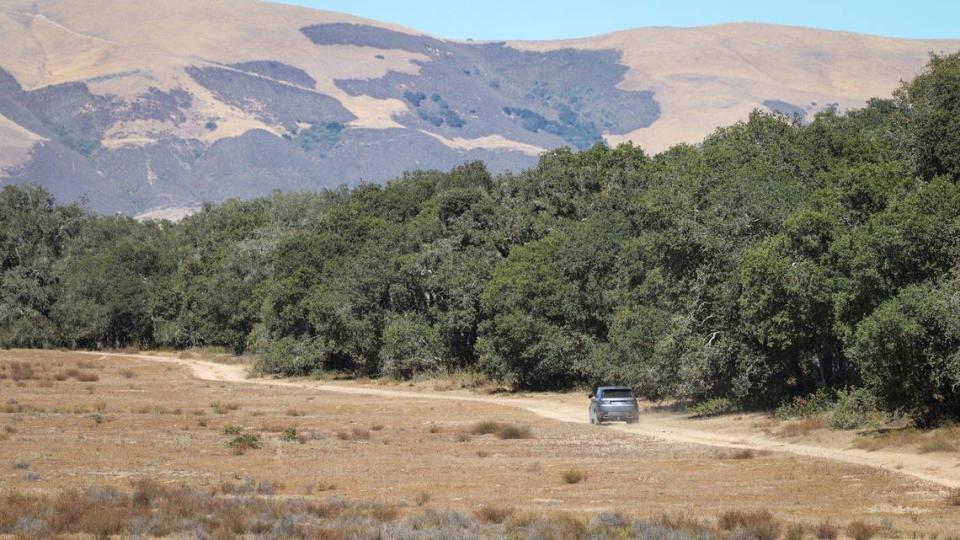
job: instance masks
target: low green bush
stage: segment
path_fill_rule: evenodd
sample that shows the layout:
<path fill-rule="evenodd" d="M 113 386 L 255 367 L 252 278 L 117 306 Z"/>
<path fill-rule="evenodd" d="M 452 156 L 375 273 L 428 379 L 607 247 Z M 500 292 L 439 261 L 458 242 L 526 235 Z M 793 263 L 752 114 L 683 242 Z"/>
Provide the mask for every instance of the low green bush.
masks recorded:
<path fill-rule="evenodd" d="M 283 431 L 280 438 L 286 442 L 298 442 L 298 431 L 296 427 L 291 426 L 287 428 Z"/>
<path fill-rule="evenodd" d="M 246 450 L 262 448 L 262 442 L 259 435 L 247 433 L 238 435 L 229 441 L 226 445 L 233 451 L 241 453 Z"/>
<path fill-rule="evenodd" d="M 734 402 L 727 398 L 715 398 L 697 404 L 690 409 L 694 417 L 706 417 L 715 416 L 732 412 L 737 409 Z"/>
<path fill-rule="evenodd" d="M 848 390 L 837 391 L 837 400 L 830 415 L 829 424 L 833 429 L 855 429 L 868 424 L 871 419 L 877 412 L 877 400 L 866 388 L 855 388 Z"/>
<path fill-rule="evenodd" d="M 808 417 L 826 413 L 833 408 L 833 395 L 828 389 L 822 389 L 805 397 L 797 396 L 789 401 L 782 404 L 776 409 L 775 415 L 778 419 L 783 420 Z"/>

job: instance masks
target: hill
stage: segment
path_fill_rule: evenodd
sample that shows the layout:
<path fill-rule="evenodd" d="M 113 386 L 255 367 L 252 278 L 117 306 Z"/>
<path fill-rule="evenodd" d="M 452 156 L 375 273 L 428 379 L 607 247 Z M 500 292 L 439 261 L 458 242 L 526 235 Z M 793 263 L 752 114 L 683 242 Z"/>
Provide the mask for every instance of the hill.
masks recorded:
<path fill-rule="evenodd" d="M 248 0 L 187 1 L 101 0 L 79 3 L 62 0 L 0 0 L 0 183 L 38 182 L 64 201 L 86 198 L 94 209 L 107 212 L 175 214 L 203 202 L 263 195 L 274 189 L 305 190 L 385 180 L 416 168 L 448 168 L 467 160 L 483 160 L 493 172 L 530 167 L 541 152 L 561 146 L 583 149 L 596 143 L 632 141 L 655 153 L 679 142 L 696 143 L 716 128 L 745 118 L 755 107 L 808 117 L 823 109 L 860 107 L 870 96 L 885 95 L 922 68 L 930 51 L 960 50 L 960 41 L 913 41 L 798 28 L 745 24 L 686 29 L 647 28 L 576 40 L 545 42 L 460 42 L 424 35 L 417 31 L 341 14 Z"/>

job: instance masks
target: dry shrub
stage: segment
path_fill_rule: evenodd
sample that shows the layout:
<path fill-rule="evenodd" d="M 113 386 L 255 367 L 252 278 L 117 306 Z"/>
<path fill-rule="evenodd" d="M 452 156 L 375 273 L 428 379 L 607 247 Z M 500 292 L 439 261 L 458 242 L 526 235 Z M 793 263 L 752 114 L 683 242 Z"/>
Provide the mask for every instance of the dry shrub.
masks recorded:
<path fill-rule="evenodd" d="M 503 439 L 529 439 L 533 438 L 532 432 L 528 426 L 504 425 L 497 433 L 498 438 Z"/>
<path fill-rule="evenodd" d="M 958 449 L 955 443 L 946 433 L 940 432 L 932 435 L 919 444 L 918 451 L 921 453 L 946 452 L 952 452 Z"/>
<path fill-rule="evenodd" d="M 563 512 L 549 515 L 529 513 L 525 512 L 516 514 L 510 518 L 506 525 L 509 537 L 532 538 L 565 539 L 576 539 L 585 538 L 587 534 L 587 527 L 582 518 L 571 513 Z"/>
<path fill-rule="evenodd" d="M 499 524 L 505 522 L 517 512 L 513 507 L 488 506 L 484 506 L 475 512 L 475 516 L 482 522 Z"/>
<path fill-rule="evenodd" d="M 752 459 L 757 455 L 752 449 L 732 449 L 730 450 L 718 451 L 715 455 L 720 459 Z"/>
<path fill-rule="evenodd" d="M 132 500 L 133 504 L 139 507 L 148 508 L 152 506 L 153 502 L 160 499 L 164 493 L 164 489 L 161 485 L 150 479 L 139 479 L 132 482 L 133 491 L 132 496 Z"/>
<path fill-rule="evenodd" d="M 53 378 L 58 381 L 65 381 L 69 379 L 69 375 L 65 372 L 61 371 L 61 372 L 54 373 Z"/>
<path fill-rule="evenodd" d="M 78 368 L 83 369 L 102 369 L 103 366 L 98 365 L 90 361 L 79 360 L 76 364 Z"/>
<path fill-rule="evenodd" d="M 779 538 L 781 527 L 768 510 L 757 510 L 755 511 L 727 511 L 722 513 L 718 519 L 718 526 L 721 530 L 732 531 L 740 529 L 748 532 L 754 536 L 758 540 L 774 540 Z"/>
<path fill-rule="evenodd" d="M 79 371 L 75 377 L 77 381 L 82 382 L 96 382 L 100 380 L 100 376 L 95 373 L 87 372 L 83 371 Z"/>
<path fill-rule="evenodd" d="M 372 431 L 380 431 L 384 429 L 384 426 L 381 424 L 375 424 L 370 427 L 371 432 Z"/>
<path fill-rule="evenodd" d="M 960 489 L 952 489 L 948 494 L 946 498 L 947 505 L 955 506 L 960 506 Z"/>
<path fill-rule="evenodd" d="M 324 482 L 308 482 L 304 484 L 303 491 L 305 495 L 312 495 L 316 492 L 331 491 L 336 489 L 336 484 Z"/>
<path fill-rule="evenodd" d="M 440 433 L 443 429 L 441 427 L 435 424 L 431 424 L 428 429 L 429 433 L 434 434 Z"/>
<path fill-rule="evenodd" d="M 228 441 L 227 445 L 234 453 L 241 454 L 247 450 L 262 448 L 262 442 L 259 435 L 251 434 L 247 433 L 238 435 L 229 441 Z"/>
<path fill-rule="evenodd" d="M 807 528 L 803 524 L 795 523 L 788 526 L 784 535 L 784 540 L 805 540 L 807 533 Z"/>
<path fill-rule="evenodd" d="M 275 495 L 277 491 L 278 486 L 269 480 L 259 480 L 249 475 L 245 475 L 241 476 L 237 475 L 238 482 L 232 482 L 228 480 L 222 480 L 213 490 L 213 494 L 232 495 Z"/>
<path fill-rule="evenodd" d="M 347 441 L 366 440 L 370 439 L 370 433 L 367 429 L 355 427 L 349 431 L 343 430 L 339 430 L 335 433 L 338 439 Z"/>
<path fill-rule="evenodd" d="M 240 406 L 239 404 L 234 402 L 228 403 L 223 403 L 219 401 L 215 401 L 210 404 L 211 409 L 217 414 L 225 414 L 228 412 L 235 411 L 239 410 Z"/>
<path fill-rule="evenodd" d="M 305 412 L 295 409 L 290 408 L 287 412 L 287 415 L 290 416 L 295 417 L 304 416 Z"/>
<path fill-rule="evenodd" d="M 381 523 L 394 521 L 400 515 L 400 511 L 395 505 L 376 502 L 365 502 L 356 504 L 352 507 L 347 509 L 344 513 L 354 516 L 371 518 Z"/>
<path fill-rule="evenodd" d="M 417 494 L 415 498 L 415 502 L 417 506 L 423 506 L 427 504 L 431 499 L 430 494 L 426 492 L 422 492 Z"/>
<path fill-rule="evenodd" d="M 792 421 L 784 424 L 780 431 L 780 435 L 787 437 L 796 437 L 806 435 L 813 431 L 828 428 L 827 420 L 822 416 L 809 416 L 796 421 Z"/>
<path fill-rule="evenodd" d="M 476 435 L 483 435 L 494 434 L 501 439 L 529 439 L 533 438 L 533 434 L 531 430 L 528 426 L 520 426 L 491 421 L 482 421 L 473 425 L 470 432 Z"/>
<path fill-rule="evenodd" d="M 839 535 L 839 528 L 828 520 L 820 523 L 814 528 L 814 534 L 818 540 L 836 540 Z"/>
<path fill-rule="evenodd" d="M 708 532 L 709 526 L 688 515 L 678 514 L 662 514 L 652 520 L 653 524 L 665 529 L 675 531 L 682 531 L 691 536 L 699 538 L 712 538 L 714 535 Z"/>
<path fill-rule="evenodd" d="M 859 520 L 849 523 L 845 531 L 847 536 L 848 536 L 854 540 L 870 540 L 879 533 L 879 528 L 876 526 Z"/>
<path fill-rule="evenodd" d="M 35 379 L 39 378 L 30 364 L 25 362 L 10 362 L 9 365 L 11 371 L 10 378 L 14 381 L 22 381 Z"/>
<path fill-rule="evenodd" d="M 122 376 L 127 379 L 130 379 L 135 378 L 135 374 L 132 370 L 126 369 L 124 369 L 119 372 L 121 376 Z"/>
<path fill-rule="evenodd" d="M 0 535 L 14 535 L 18 537 L 49 538 L 60 536 L 108 538 L 113 537 L 222 537 L 233 538 L 239 536 L 302 538 L 328 537 L 333 538 L 371 537 L 378 533 L 382 523 L 396 519 L 399 514 L 395 507 L 373 503 L 349 503 L 336 497 L 319 503 L 302 499 L 279 499 L 255 495 L 272 495 L 275 491 L 263 483 L 245 481 L 239 488 L 250 496 L 239 497 L 183 487 L 163 486 L 150 481 L 137 481 L 130 492 L 121 492 L 110 488 L 63 492 L 55 496 L 0 493 Z"/>
<path fill-rule="evenodd" d="M 881 430 L 867 434 L 858 435 L 852 446 L 869 451 L 875 451 L 887 447 L 899 447 L 923 444 L 925 439 L 924 432 L 913 427 L 905 427 L 905 428 Z"/>
<path fill-rule="evenodd" d="M 476 435 L 483 435 L 492 434 L 496 433 L 502 424 L 497 422 L 489 421 L 482 421 L 472 425 L 471 432 Z"/>
<path fill-rule="evenodd" d="M 587 474 L 575 468 L 571 468 L 563 472 L 561 476 L 564 482 L 568 484 L 577 484 L 582 482 L 587 479 Z"/>

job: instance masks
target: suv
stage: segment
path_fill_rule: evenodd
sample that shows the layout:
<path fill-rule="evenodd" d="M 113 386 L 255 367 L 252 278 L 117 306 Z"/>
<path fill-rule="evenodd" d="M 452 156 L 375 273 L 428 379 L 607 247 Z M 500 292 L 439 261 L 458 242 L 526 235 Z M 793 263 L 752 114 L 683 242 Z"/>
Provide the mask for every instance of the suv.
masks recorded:
<path fill-rule="evenodd" d="M 637 399 L 632 389 L 625 386 L 599 386 L 589 395 L 591 399 L 589 411 L 589 419 L 591 424 L 600 424 L 609 420 L 621 420 L 630 424 L 637 423 L 639 415 L 639 407 Z"/>

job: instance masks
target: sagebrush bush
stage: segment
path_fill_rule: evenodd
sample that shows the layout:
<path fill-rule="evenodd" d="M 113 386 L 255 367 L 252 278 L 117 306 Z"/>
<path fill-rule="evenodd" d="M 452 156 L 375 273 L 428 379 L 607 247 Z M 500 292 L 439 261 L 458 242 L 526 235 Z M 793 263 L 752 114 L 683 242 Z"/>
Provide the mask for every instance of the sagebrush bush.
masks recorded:
<path fill-rule="evenodd" d="M 783 420 L 798 418 L 803 418 L 826 413 L 833 407 L 834 401 L 833 393 L 829 390 L 825 389 L 820 390 L 804 397 L 797 396 L 779 406 L 774 413 L 777 418 Z"/>
<path fill-rule="evenodd" d="M 366 429 L 358 427 L 355 427 L 349 430 L 339 430 L 335 433 L 338 439 L 348 441 L 357 441 L 370 439 L 370 431 Z"/>
<path fill-rule="evenodd" d="M 565 483 L 570 484 L 577 484 L 582 482 L 587 479 L 587 474 L 575 468 L 571 468 L 562 472 L 561 477 Z"/>
<path fill-rule="evenodd" d="M 857 388 L 848 390 L 839 390 L 836 395 L 836 402 L 833 406 L 829 420 L 830 426 L 836 429 L 853 429 L 861 427 L 869 423 L 873 415 L 877 414 L 877 403 L 875 398 L 866 388 Z"/>
<path fill-rule="evenodd" d="M 243 453 L 242 452 L 246 450 L 259 449 L 262 447 L 262 442 L 259 435 L 247 433 L 238 435 L 232 439 L 227 443 L 228 447 L 235 451 Z"/>
<path fill-rule="evenodd" d="M 476 435 L 484 435 L 496 433 L 502 424 L 497 422 L 489 421 L 482 421 L 472 425 L 471 432 Z"/>
<path fill-rule="evenodd" d="M 691 409 L 693 417 L 707 417 L 730 413 L 737 409 L 734 402 L 727 398 L 714 398 L 694 405 Z"/>
<path fill-rule="evenodd" d="M 870 540 L 876 536 L 879 532 L 879 527 L 859 520 L 848 523 L 845 531 L 847 535 L 854 540 Z"/>
<path fill-rule="evenodd" d="M 80 382 L 96 382 L 100 380 L 100 376 L 95 373 L 80 371 L 75 376 L 76 380 Z"/>
<path fill-rule="evenodd" d="M 718 527 L 722 530 L 728 531 L 741 530 L 749 532 L 756 540 L 775 540 L 780 537 L 781 525 L 768 510 L 755 510 L 753 511 L 725 511 L 718 517 Z"/>
<path fill-rule="evenodd" d="M 296 427 L 290 426 L 283 431 L 281 435 L 281 439 L 287 442 L 297 442 L 299 439 L 298 431 Z"/>
<path fill-rule="evenodd" d="M 834 524 L 828 520 L 819 523 L 814 529 L 814 535 L 819 540 L 836 540 L 839 535 L 839 528 Z"/>
<path fill-rule="evenodd" d="M 501 427 L 496 434 L 499 439 L 529 439 L 533 438 L 532 430 L 527 426 L 520 426 L 508 424 Z"/>
<path fill-rule="evenodd" d="M 516 513 L 516 509 L 511 507 L 495 506 L 484 506 L 475 512 L 476 517 L 482 521 L 488 523 L 494 523 L 498 524 L 504 522 Z"/>
<path fill-rule="evenodd" d="M 491 421 L 481 421 L 472 426 L 470 432 L 476 435 L 484 435 L 495 434 L 498 438 L 507 440 L 512 439 L 530 439 L 534 437 L 532 430 L 527 426 L 521 426 Z"/>
<path fill-rule="evenodd" d="M 227 414 L 228 412 L 235 411 L 239 410 L 240 406 L 238 403 L 224 403 L 219 401 L 215 401 L 210 404 L 211 409 L 217 414 Z"/>

